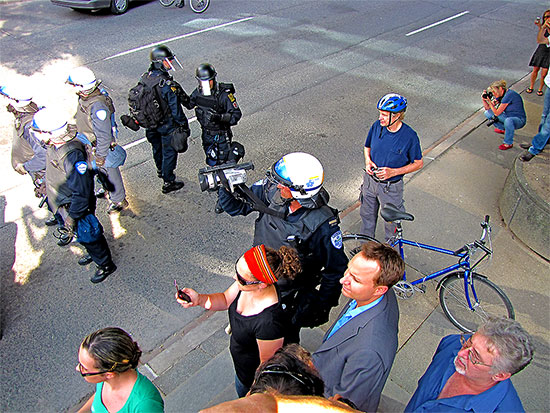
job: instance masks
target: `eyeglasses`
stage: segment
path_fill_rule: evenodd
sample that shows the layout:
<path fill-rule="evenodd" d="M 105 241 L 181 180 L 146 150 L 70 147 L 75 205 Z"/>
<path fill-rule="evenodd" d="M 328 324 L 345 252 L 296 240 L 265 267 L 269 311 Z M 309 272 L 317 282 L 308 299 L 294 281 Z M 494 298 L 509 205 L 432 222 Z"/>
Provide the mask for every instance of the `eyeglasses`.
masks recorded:
<path fill-rule="evenodd" d="M 476 351 L 472 348 L 471 336 L 467 338 L 462 334 L 460 336 L 460 343 L 461 341 L 462 348 L 466 348 L 468 351 L 468 357 L 471 363 L 475 365 L 480 365 L 488 367 L 492 367 L 492 365 L 486 364 L 482 362 L 479 360 L 479 356 Z"/>
<path fill-rule="evenodd" d="M 103 374 L 108 372 L 109 371 L 104 371 L 87 373 L 83 373 L 82 369 L 84 368 L 80 362 L 78 364 L 78 368 L 80 373 L 82 377 L 86 377 L 98 375 Z"/>
<path fill-rule="evenodd" d="M 235 263 L 235 271 L 237 278 L 238 281 L 242 286 L 253 285 L 261 284 L 263 282 L 261 281 L 248 281 L 243 278 L 239 273 L 237 269 L 237 263 Z"/>

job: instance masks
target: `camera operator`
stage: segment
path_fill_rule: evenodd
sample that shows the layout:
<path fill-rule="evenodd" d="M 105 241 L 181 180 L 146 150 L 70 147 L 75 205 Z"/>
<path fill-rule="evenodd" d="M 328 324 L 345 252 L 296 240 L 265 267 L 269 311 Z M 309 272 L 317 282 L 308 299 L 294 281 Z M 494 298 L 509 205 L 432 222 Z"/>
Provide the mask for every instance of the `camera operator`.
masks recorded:
<path fill-rule="evenodd" d="M 264 179 L 257 182 L 249 189 L 257 201 L 250 203 L 250 196 L 236 198 L 233 194 L 221 187 L 219 191 L 219 201 L 222 208 L 231 216 L 247 215 L 255 211 L 260 212 L 255 224 L 254 245 L 264 244 L 276 249 L 283 245 L 287 245 L 296 248 L 299 253 L 303 270 L 293 281 L 279 282 L 283 301 L 292 315 L 292 323 L 295 330 L 295 341 L 299 340 L 299 328 L 304 327 L 315 327 L 328 321 L 330 309 L 338 304 L 341 289 L 339 282 L 347 266 L 347 258 L 342 247 L 342 238 L 337 211 L 327 205 L 329 195 L 322 186 L 324 177 L 323 168 L 319 161 L 312 155 L 304 153 L 291 153 L 281 158 L 267 171 Z M 244 195 L 238 186 L 236 192 Z"/>
<path fill-rule="evenodd" d="M 494 124 L 496 133 L 504 134 L 504 141 L 499 147 L 500 150 L 507 150 L 513 147 L 514 134 L 516 129 L 520 129 L 526 125 L 526 117 L 522 97 L 516 92 L 507 88 L 507 84 L 505 80 L 500 80 L 492 83 L 489 88 L 482 93 L 482 102 L 485 110 L 484 114 L 490 121 L 487 126 Z"/>

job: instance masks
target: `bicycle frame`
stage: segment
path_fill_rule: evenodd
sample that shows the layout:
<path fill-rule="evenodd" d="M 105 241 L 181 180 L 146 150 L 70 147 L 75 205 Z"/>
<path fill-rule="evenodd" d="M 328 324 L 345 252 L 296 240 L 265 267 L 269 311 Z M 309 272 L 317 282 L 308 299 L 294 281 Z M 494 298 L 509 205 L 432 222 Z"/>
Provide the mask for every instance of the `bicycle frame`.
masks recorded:
<path fill-rule="evenodd" d="M 428 280 L 436 278 L 460 269 L 464 269 L 464 291 L 466 300 L 470 309 L 475 309 L 479 304 L 477 294 L 470 275 L 472 271 L 489 253 L 485 250 L 483 256 L 479 258 L 475 264 L 471 266 L 470 259 L 469 249 L 462 253 L 414 241 L 408 240 L 402 238 L 402 229 L 399 223 L 396 230 L 396 240 L 390 243 L 391 247 L 399 246 L 399 254 L 405 262 L 405 255 L 403 245 L 407 245 L 447 255 L 458 257 L 459 259 L 458 263 L 449 266 L 408 283 L 412 286 L 423 283 Z M 473 294 L 474 304 L 470 298 L 470 289 Z M 403 281 L 406 281 L 406 271 L 403 276 Z M 444 279 L 443 278 L 437 286 L 437 290 Z"/>

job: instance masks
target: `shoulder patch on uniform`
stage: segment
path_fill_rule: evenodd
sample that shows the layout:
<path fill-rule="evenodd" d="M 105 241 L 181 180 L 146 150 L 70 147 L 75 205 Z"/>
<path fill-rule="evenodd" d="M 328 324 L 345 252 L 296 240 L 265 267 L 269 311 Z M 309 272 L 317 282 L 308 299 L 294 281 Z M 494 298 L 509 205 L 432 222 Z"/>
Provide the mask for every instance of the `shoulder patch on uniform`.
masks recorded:
<path fill-rule="evenodd" d="M 87 168 L 87 163 L 84 161 L 80 161 L 75 164 L 75 168 L 79 174 L 83 175 L 86 173 L 88 166 Z"/>
<path fill-rule="evenodd" d="M 338 231 L 334 233 L 331 237 L 331 242 L 334 247 L 338 249 L 341 249 L 343 245 L 342 237 L 342 233 L 339 229 Z"/>
<path fill-rule="evenodd" d="M 95 112 L 95 116 L 102 121 L 104 121 L 107 117 L 107 111 L 103 109 L 101 109 Z"/>

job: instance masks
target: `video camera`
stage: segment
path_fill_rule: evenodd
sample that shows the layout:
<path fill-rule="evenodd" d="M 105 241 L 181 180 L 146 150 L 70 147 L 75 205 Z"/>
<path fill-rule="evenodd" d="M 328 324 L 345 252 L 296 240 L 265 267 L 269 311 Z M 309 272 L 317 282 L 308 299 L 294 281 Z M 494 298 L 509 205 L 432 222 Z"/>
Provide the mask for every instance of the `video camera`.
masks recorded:
<path fill-rule="evenodd" d="M 198 178 L 201 191 L 217 191 L 219 187 L 226 187 L 233 193 L 237 185 L 246 183 L 247 177 L 246 170 L 254 170 L 254 165 L 250 162 L 240 164 L 230 163 L 218 166 L 202 168 L 198 173 Z"/>

